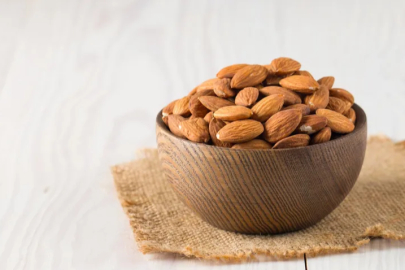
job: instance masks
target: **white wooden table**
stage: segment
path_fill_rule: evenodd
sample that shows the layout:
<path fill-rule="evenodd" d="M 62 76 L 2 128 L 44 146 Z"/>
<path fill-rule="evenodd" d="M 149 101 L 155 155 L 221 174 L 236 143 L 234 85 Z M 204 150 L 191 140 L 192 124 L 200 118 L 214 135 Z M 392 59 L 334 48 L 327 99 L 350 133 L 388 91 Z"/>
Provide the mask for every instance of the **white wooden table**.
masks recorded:
<path fill-rule="evenodd" d="M 0 161 L 2 165 L 0 172 L 0 269 L 210 269 L 213 265 L 220 269 L 304 269 L 303 260 L 259 262 L 229 265 L 198 261 L 165 254 L 145 256 L 138 252 L 127 220 L 116 198 L 109 166 L 133 159 L 136 148 L 154 146 L 154 118 L 159 109 L 171 100 L 185 94 L 198 83 L 213 76 L 224 65 L 241 62 L 267 63 L 273 58 L 284 55 L 296 58 L 317 77 L 333 74 L 336 78 L 336 84 L 352 91 L 369 116 L 369 133 L 384 133 L 396 139 L 405 139 L 405 18 L 405 2 L 392 0 L 383 2 L 357 1 L 183 1 L 30 0 L 0 0 Z M 405 262 L 405 242 L 376 240 L 354 253 L 308 259 L 308 269 L 403 269 Z"/>

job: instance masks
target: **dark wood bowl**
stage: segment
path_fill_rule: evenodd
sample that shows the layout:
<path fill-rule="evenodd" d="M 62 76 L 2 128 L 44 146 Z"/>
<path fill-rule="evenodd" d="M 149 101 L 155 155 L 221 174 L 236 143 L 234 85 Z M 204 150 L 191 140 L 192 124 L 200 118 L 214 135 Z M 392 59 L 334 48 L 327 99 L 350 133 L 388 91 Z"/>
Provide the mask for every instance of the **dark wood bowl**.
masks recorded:
<path fill-rule="evenodd" d="M 170 132 L 161 120 L 161 112 L 157 117 L 157 139 L 159 155 L 166 178 L 180 199 L 195 213 L 208 223 L 221 229 L 236 232 L 254 234 L 274 234 L 299 230 L 313 225 L 330 213 L 340 204 L 350 191 L 358 178 L 364 159 L 367 137 L 367 125 L 365 112 L 358 106 L 354 105 L 357 116 L 356 128 L 353 132 L 325 143 L 297 148 L 273 150 L 253 150 L 222 148 L 210 145 L 196 143 L 177 137 Z"/>

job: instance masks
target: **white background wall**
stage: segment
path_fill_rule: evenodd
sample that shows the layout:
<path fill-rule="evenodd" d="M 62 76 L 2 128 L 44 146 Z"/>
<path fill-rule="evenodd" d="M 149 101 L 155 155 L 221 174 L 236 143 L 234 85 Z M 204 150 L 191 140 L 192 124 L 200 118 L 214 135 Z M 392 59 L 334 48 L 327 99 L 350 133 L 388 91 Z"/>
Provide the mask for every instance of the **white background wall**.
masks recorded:
<path fill-rule="evenodd" d="M 295 58 L 316 77 L 332 75 L 336 78 L 336 85 L 350 90 L 369 117 L 369 134 L 384 133 L 398 140 L 405 138 L 405 0 L 370 1 L 225 1 L 71 0 L 0 0 L 0 164 L 0 269 L 98 269 L 131 268 L 144 257 L 138 254 L 129 227 L 116 198 L 108 166 L 132 159 L 137 148 L 155 146 L 154 123 L 156 114 L 166 103 L 187 93 L 201 81 L 213 77 L 221 67 L 234 63 L 269 63 L 274 57 L 285 56 Z M 375 244 L 372 253 L 357 254 L 358 262 L 375 258 L 381 254 L 399 264 L 401 248 L 395 244 L 385 253 L 378 252 L 385 244 Z M 320 270 L 331 263 L 336 256 L 317 260 Z M 294 263 L 282 264 L 279 269 L 295 269 Z"/>

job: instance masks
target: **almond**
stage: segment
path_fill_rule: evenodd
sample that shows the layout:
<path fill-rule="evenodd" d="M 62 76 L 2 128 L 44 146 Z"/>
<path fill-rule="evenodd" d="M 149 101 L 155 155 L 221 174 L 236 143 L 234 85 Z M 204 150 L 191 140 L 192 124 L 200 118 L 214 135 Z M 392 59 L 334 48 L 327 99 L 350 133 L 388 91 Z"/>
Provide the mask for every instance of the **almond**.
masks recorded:
<path fill-rule="evenodd" d="M 241 143 L 249 141 L 259 136 L 264 130 L 263 126 L 260 122 L 253 120 L 247 119 L 249 120 L 241 120 L 233 122 L 227 125 L 220 130 L 219 131 L 216 136 L 219 140 L 223 142 L 236 143 Z"/>
<path fill-rule="evenodd" d="M 231 79 L 227 78 L 222 78 L 224 79 L 220 79 L 215 82 L 213 88 L 214 86 L 214 91 L 217 96 L 220 97 L 226 98 L 233 97 L 236 95 L 235 91 L 231 89 L 230 85 Z"/>
<path fill-rule="evenodd" d="M 273 73 L 272 74 L 268 74 L 268 76 L 267 76 L 265 81 L 265 85 L 269 86 L 272 85 L 278 86 L 280 81 L 281 80 L 287 76 L 279 75 L 277 75 Z"/>
<path fill-rule="evenodd" d="M 334 97 L 330 97 L 329 100 L 329 102 L 326 108 L 327 109 L 335 111 L 339 113 L 343 114 L 347 113 L 350 109 L 352 104 L 349 101 Z"/>
<path fill-rule="evenodd" d="M 306 146 L 308 145 L 310 140 L 310 136 L 306 134 L 296 134 L 298 135 L 293 135 L 280 140 L 273 146 L 273 149 L 278 149 L 293 148 Z"/>
<path fill-rule="evenodd" d="M 243 143 L 236 144 L 231 147 L 234 149 L 270 149 L 273 147 L 269 143 L 263 140 L 259 139 L 256 139 Z"/>
<path fill-rule="evenodd" d="M 311 144 L 317 144 L 326 142 L 330 140 L 331 138 L 332 132 L 330 127 L 325 127 L 313 136 L 311 140 Z"/>
<path fill-rule="evenodd" d="M 223 128 L 227 124 L 223 121 L 218 119 L 213 118 L 209 123 L 209 131 L 211 139 L 214 145 L 221 147 L 225 147 L 229 148 L 233 145 L 231 143 L 223 142 L 217 139 L 216 136 L 219 130 Z"/>
<path fill-rule="evenodd" d="M 168 116 L 167 115 L 163 115 L 162 117 L 162 121 L 164 122 L 167 127 L 168 125 Z"/>
<path fill-rule="evenodd" d="M 202 83 L 198 86 L 197 85 L 197 89 L 196 92 L 198 92 L 204 90 L 213 90 L 214 88 L 214 84 L 220 79 L 216 78 L 212 78 L 212 79 L 207 80 Z"/>
<path fill-rule="evenodd" d="M 299 95 L 292 91 L 288 89 L 282 87 L 274 86 L 269 86 L 263 88 L 259 90 L 261 94 L 267 96 L 276 94 L 280 94 L 283 95 L 284 101 L 284 105 L 288 105 L 299 104 L 301 103 L 301 99 Z"/>
<path fill-rule="evenodd" d="M 241 89 L 247 87 L 254 86 L 261 83 L 262 82 L 266 79 L 268 71 L 265 67 L 258 65 L 249 65 L 244 67 L 237 71 L 231 81 L 231 86 L 232 88 Z"/>
<path fill-rule="evenodd" d="M 348 118 L 341 114 L 337 112 L 327 109 L 318 109 L 315 114 L 326 117 L 328 121 L 327 126 L 329 126 L 333 132 L 344 134 L 345 133 L 349 133 L 353 131 L 355 127 L 354 125 Z"/>
<path fill-rule="evenodd" d="M 235 100 L 235 104 L 238 105 L 249 107 L 255 103 L 259 96 L 259 91 L 257 88 L 253 87 L 247 87 L 240 91 L 236 96 Z"/>
<path fill-rule="evenodd" d="M 204 120 L 208 123 L 210 123 L 211 119 L 213 119 L 213 112 L 211 112 L 207 113 L 204 117 Z"/>
<path fill-rule="evenodd" d="M 264 131 L 264 139 L 271 143 L 275 143 L 280 140 L 288 136 L 296 129 L 300 122 L 302 118 L 302 114 L 300 110 L 286 110 L 278 112 L 269 118 L 264 125 L 265 130 Z"/>
<path fill-rule="evenodd" d="M 186 116 L 190 115 L 189 102 L 191 97 L 190 96 L 186 96 L 182 98 L 176 101 L 176 102 L 173 109 L 173 114 L 184 116 Z"/>
<path fill-rule="evenodd" d="M 235 105 L 234 104 L 234 103 L 228 100 L 217 97 L 211 96 L 203 96 L 198 98 L 203 105 L 208 109 L 212 111 L 216 111 L 218 109 L 222 107 Z"/>
<path fill-rule="evenodd" d="M 178 100 L 173 100 L 175 101 L 170 102 L 167 106 L 163 108 L 162 112 L 162 116 L 168 116 L 169 114 L 173 114 L 173 110 L 176 102 Z"/>
<path fill-rule="evenodd" d="M 303 70 L 299 70 L 293 73 L 295 74 L 292 75 L 299 75 L 311 77 L 313 79 L 314 79 L 312 75 L 307 71 Z"/>
<path fill-rule="evenodd" d="M 210 139 L 208 124 L 203 118 L 193 118 L 195 119 L 190 119 L 183 121 L 179 124 L 179 129 L 186 138 L 191 141 L 199 143 L 207 143 Z"/>
<path fill-rule="evenodd" d="M 284 101 L 283 95 L 271 95 L 269 96 L 264 98 L 255 104 L 252 108 L 252 109 L 253 114 L 252 119 L 262 122 L 268 121 L 267 120 L 267 119 L 276 113 L 282 108 Z"/>
<path fill-rule="evenodd" d="M 331 89 L 330 90 L 330 96 L 335 97 L 349 101 L 352 105 L 354 102 L 354 96 L 348 91 L 344 89 L 340 88 L 333 88 Z"/>
<path fill-rule="evenodd" d="M 353 108 L 349 108 L 351 109 L 344 115 L 354 124 L 355 124 L 356 120 L 356 113 Z"/>
<path fill-rule="evenodd" d="M 327 76 L 323 77 L 317 81 L 320 85 L 325 85 L 328 90 L 332 88 L 335 80 L 336 79 L 332 76 Z"/>
<path fill-rule="evenodd" d="M 309 107 L 312 113 L 313 112 L 315 111 L 320 108 L 325 109 L 329 102 L 329 90 L 325 85 L 321 85 L 319 89 L 314 92 L 314 94 L 310 95 L 309 95 L 305 98 L 305 102 Z"/>
<path fill-rule="evenodd" d="M 219 78 L 232 78 L 236 73 L 238 71 L 242 68 L 249 65 L 245 64 L 236 64 L 234 65 L 228 66 L 222 69 L 218 72 L 216 76 Z"/>
<path fill-rule="evenodd" d="M 294 75 L 285 78 L 280 81 L 280 85 L 285 88 L 287 88 L 295 91 L 298 92 L 306 94 L 310 94 L 314 93 L 314 90 L 316 90 L 320 87 L 317 81 L 310 77 L 301 75 Z"/>
<path fill-rule="evenodd" d="M 301 110 L 303 116 L 311 114 L 310 113 L 310 109 L 308 105 L 304 104 L 296 104 L 292 105 L 282 108 L 281 112 L 282 111 L 293 109 L 296 109 Z"/>
<path fill-rule="evenodd" d="M 308 116 L 303 116 L 296 130 L 296 133 L 311 134 L 315 133 L 320 130 L 324 128 L 327 124 L 327 120 L 325 117 L 317 115 L 306 115 Z"/>
<path fill-rule="evenodd" d="M 181 122 L 186 120 L 186 119 L 179 115 L 176 115 L 172 114 L 167 116 L 168 118 L 168 126 L 171 132 L 175 135 L 182 138 L 186 138 L 185 137 L 181 131 L 179 130 L 179 126 Z"/>
<path fill-rule="evenodd" d="M 301 68 L 301 64 L 298 62 L 290 58 L 285 57 L 282 57 L 275 59 L 271 62 L 272 70 L 278 75 L 284 75 L 297 71 Z"/>
<path fill-rule="evenodd" d="M 215 96 L 215 94 L 213 90 L 203 90 L 201 91 L 200 91 L 191 96 L 189 103 L 189 109 L 191 113 L 194 117 L 204 117 L 209 111 L 199 100 L 198 98 L 202 96 Z"/>
<path fill-rule="evenodd" d="M 216 111 L 214 113 L 214 118 L 226 121 L 233 121 L 246 119 L 250 118 L 253 114 L 252 110 L 243 106 L 238 106 L 234 105 L 236 106 L 227 106 L 220 108 Z"/>

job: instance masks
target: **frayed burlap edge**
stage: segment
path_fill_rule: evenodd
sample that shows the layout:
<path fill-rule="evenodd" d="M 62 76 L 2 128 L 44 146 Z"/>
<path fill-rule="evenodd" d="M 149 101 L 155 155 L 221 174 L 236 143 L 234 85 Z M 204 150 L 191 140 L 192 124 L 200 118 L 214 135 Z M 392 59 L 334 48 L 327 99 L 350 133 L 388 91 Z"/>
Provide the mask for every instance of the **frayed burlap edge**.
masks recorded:
<path fill-rule="evenodd" d="M 303 248 L 298 250 L 292 249 L 281 251 L 271 251 L 267 249 L 256 248 L 244 251 L 218 254 L 214 255 L 199 252 L 187 244 L 180 248 L 169 244 L 159 243 L 149 238 L 149 232 L 144 229 L 141 225 L 132 218 L 133 213 L 129 209 L 134 206 L 134 202 L 126 200 L 119 191 L 118 183 L 115 181 L 118 197 L 125 213 L 129 218 L 136 242 L 140 251 L 145 254 L 150 253 L 160 253 L 162 252 L 180 254 L 189 257 L 193 257 L 206 260 L 215 260 L 227 262 L 241 262 L 254 259 L 258 257 L 263 256 L 278 260 L 285 260 L 298 258 L 302 258 L 305 254 L 309 257 L 313 257 L 323 255 L 357 251 L 359 247 L 369 243 L 372 238 L 382 238 L 396 240 L 405 240 L 405 234 L 399 234 L 386 229 L 382 224 L 378 223 L 371 226 L 367 227 L 361 237 L 350 245 L 342 245 Z M 377 135 L 369 138 L 367 143 L 374 142 L 390 142 L 401 149 L 405 149 L 405 141 L 393 143 L 391 139 L 384 135 Z M 141 149 L 137 151 L 137 160 L 155 157 L 156 153 L 156 149 Z M 122 172 L 118 166 L 110 168 L 115 179 L 121 176 Z"/>

